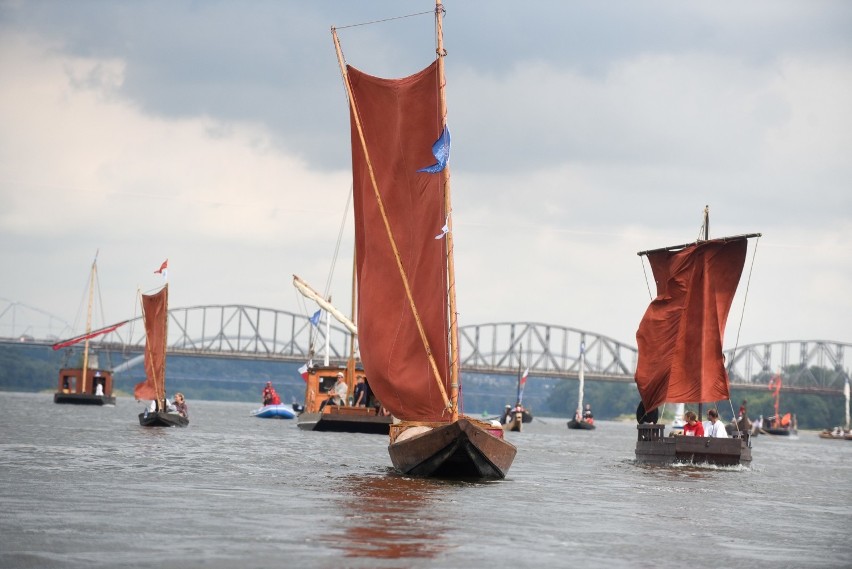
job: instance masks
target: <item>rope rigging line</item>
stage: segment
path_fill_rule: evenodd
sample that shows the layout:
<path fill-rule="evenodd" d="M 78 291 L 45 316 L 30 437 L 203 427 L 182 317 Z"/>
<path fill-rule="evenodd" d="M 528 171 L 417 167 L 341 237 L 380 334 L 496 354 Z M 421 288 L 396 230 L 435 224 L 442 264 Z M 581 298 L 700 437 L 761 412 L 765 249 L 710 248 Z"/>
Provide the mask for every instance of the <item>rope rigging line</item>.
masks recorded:
<path fill-rule="evenodd" d="M 742 324 L 750 285 L 750 281 L 752 276 L 754 263 L 756 258 L 757 248 L 761 237 L 757 235 L 756 240 L 746 286 L 740 320 L 738 325 L 734 348 L 733 347 L 731 360 L 728 364 L 728 370 L 732 369 L 736 356 L 736 351 L 738 347 Z"/>
<path fill-rule="evenodd" d="M 430 15 L 434 14 L 434 9 L 426 12 L 422 12 L 399 16 L 378 20 L 371 21 L 360 23 L 341 26 L 335 26 L 334 29 L 344 29 L 363 26 L 376 24 L 381 23 L 418 16 L 425 15 Z"/>
<path fill-rule="evenodd" d="M 643 258 L 640 255 L 640 263 L 642 267 L 643 271 L 643 276 L 644 276 L 650 299 L 653 300 L 654 297 L 651 292 L 650 286 L 648 281 L 647 272 L 646 272 Z"/>

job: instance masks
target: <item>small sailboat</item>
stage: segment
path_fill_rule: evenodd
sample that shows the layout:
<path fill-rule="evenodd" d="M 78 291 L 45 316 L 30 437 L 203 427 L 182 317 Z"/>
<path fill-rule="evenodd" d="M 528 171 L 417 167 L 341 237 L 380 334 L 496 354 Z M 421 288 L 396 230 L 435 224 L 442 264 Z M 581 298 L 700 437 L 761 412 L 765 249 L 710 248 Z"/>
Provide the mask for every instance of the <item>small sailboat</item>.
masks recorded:
<path fill-rule="evenodd" d="M 638 358 L 635 379 L 642 400 L 637 410 L 638 434 L 635 452 L 637 463 L 705 462 L 720 465 L 750 464 L 752 457 L 749 435 L 738 431 L 730 438 L 683 436 L 664 437 L 665 426 L 657 424 L 660 406 L 665 402 L 691 403 L 714 402 L 729 399 L 729 381 L 722 350 L 725 325 L 744 265 L 749 238 L 761 236 L 757 233 L 709 240 L 709 208 L 704 209 L 703 238 L 693 243 L 640 252 L 649 259 L 658 292 L 648 307 L 637 331 Z"/>
<path fill-rule="evenodd" d="M 313 365 L 312 361 L 304 366 L 302 375 L 306 385 L 304 409 L 297 417 L 297 425 L 301 430 L 377 434 L 388 434 L 392 420 L 391 414 L 385 414 L 372 396 L 369 387 L 369 381 L 363 369 L 358 367 L 355 360 L 355 339 L 357 335 L 357 326 L 329 301 L 325 299 L 302 279 L 294 274 L 292 283 L 303 295 L 315 301 L 327 315 L 331 315 L 347 328 L 351 333 L 348 359 L 345 367 L 334 366 L 330 363 L 328 346 L 329 336 L 328 318 L 326 318 L 326 346 L 323 365 Z M 333 396 L 339 374 L 348 388 L 345 400 L 339 405 L 332 405 L 327 403 Z M 366 400 L 360 404 L 354 400 L 356 384 L 363 384 Z"/>
<path fill-rule="evenodd" d="M 355 218 L 358 333 L 361 359 L 373 392 L 397 421 L 390 428 L 389 454 L 395 470 L 406 475 L 443 478 L 504 479 L 518 450 L 504 439 L 501 425 L 488 423 L 461 414 L 458 337 L 449 159 L 450 136 L 446 123 L 443 29 L 443 4 L 435 0 L 436 60 L 424 69 L 402 80 L 373 77 L 345 63 L 336 27 L 332 33 L 350 107 Z"/>
<path fill-rule="evenodd" d="M 521 432 L 523 424 L 531 422 L 533 418 L 531 412 L 526 409 L 522 404 L 524 388 L 529 374 L 529 367 L 522 374 L 520 358 L 519 359 L 517 390 L 517 394 L 515 406 L 507 405 L 501 420 L 504 431 Z"/>
<path fill-rule="evenodd" d="M 852 440 L 852 431 L 850 431 L 850 385 L 848 377 L 844 383 L 845 411 L 845 427 L 838 426 L 833 429 L 825 429 L 819 434 L 820 438 L 847 440 Z"/>
<path fill-rule="evenodd" d="M 797 420 L 795 415 L 788 412 L 783 415 L 779 412 L 780 393 L 782 386 L 782 379 L 780 371 L 771 378 L 767 388 L 773 392 L 774 404 L 774 415 L 765 419 L 769 423 L 764 423 L 759 431 L 763 434 L 779 436 L 788 436 L 797 434 Z"/>
<path fill-rule="evenodd" d="M 59 381 L 57 390 L 54 394 L 54 402 L 62 404 L 115 405 L 113 393 L 113 374 L 111 370 L 100 366 L 98 356 L 90 351 L 90 340 L 113 331 L 127 322 L 122 322 L 92 331 L 92 313 L 94 298 L 94 291 L 97 284 L 97 252 L 90 271 L 86 328 L 84 334 L 52 345 L 53 350 L 68 348 L 82 342 L 84 343 L 81 367 L 63 367 L 59 372 Z"/>
<path fill-rule="evenodd" d="M 168 283 L 156 293 L 151 295 L 141 295 L 143 316 L 146 338 L 144 361 L 146 379 L 135 386 L 134 395 L 137 400 L 149 400 L 153 403 L 138 416 L 140 425 L 146 427 L 186 427 L 189 422 L 188 417 L 173 411 L 167 399 L 166 386 L 166 360 L 168 305 Z"/>
<path fill-rule="evenodd" d="M 583 404 L 584 392 L 585 342 L 581 342 L 579 368 L 578 404 L 574 419 L 569 420 L 566 426 L 570 429 L 579 430 L 593 430 L 596 428 L 592 414 L 590 409 L 584 411 Z"/>

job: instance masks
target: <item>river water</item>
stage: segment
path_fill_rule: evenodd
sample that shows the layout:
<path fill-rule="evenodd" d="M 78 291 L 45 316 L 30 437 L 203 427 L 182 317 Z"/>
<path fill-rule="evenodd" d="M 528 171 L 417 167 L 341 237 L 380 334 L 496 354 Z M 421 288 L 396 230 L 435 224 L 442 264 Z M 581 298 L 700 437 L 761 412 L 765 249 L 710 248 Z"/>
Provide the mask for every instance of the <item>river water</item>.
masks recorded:
<path fill-rule="evenodd" d="M 184 429 L 146 429 L 137 425 L 141 404 L 121 398 L 115 407 L 56 405 L 48 394 L 0 393 L 0 567 L 7 568 L 197 568 L 490 567 L 607 567 L 819 568 L 852 567 L 852 442 L 819 439 L 813 431 L 788 440 L 763 436 L 754 439 L 754 461 L 750 468 L 658 467 L 634 465 L 634 424 L 602 421 L 595 432 L 567 431 L 564 419 L 537 419 L 507 437 L 519 450 L 506 480 L 486 483 L 449 482 L 405 478 L 394 474 L 389 461 L 386 436 L 301 432 L 293 421 L 250 418 L 250 403 L 189 401 L 191 425 Z"/>

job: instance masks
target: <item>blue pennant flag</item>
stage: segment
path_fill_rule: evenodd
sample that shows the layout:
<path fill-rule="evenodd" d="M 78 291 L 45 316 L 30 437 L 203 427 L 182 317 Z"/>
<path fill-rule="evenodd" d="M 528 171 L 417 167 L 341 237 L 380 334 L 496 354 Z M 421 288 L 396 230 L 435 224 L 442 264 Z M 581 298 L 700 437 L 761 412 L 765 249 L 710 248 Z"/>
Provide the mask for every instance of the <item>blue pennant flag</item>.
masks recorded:
<path fill-rule="evenodd" d="M 316 327 L 318 325 L 322 310 L 320 309 L 315 312 L 309 319 L 312 325 Z"/>
<path fill-rule="evenodd" d="M 417 170 L 417 172 L 436 173 L 441 172 L 446 166 L 449 160 L 450 144 L 450 133 L 447 126 L 445 126 L 439 138 L 432 146 L 432 152 L 438 162 L 430 166 Z"/>

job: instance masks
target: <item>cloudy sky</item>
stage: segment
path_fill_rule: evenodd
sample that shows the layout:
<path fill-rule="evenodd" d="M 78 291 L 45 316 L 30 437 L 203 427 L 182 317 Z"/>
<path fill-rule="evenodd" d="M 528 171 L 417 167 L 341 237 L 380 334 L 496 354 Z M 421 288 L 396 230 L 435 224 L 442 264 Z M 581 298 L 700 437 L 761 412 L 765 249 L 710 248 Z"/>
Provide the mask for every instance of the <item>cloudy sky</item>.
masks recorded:
<path fill-rule="evenodd" d="M 728 327 L 727 348 L 741 325 L 740 344 L 784 340 L 852 340 L 852 3 L 844 1 L 541 1 L 532 3 L 447 0 L 445 36 L 449 121 L 453 134 L 452 170 L 460 324 L 531 321 L 582 328 L 635 345 L 635 330 L 650 297 L 638 251 L 697 239 L 705 205 L 710 205 L 710 236 L 762 232 L 752 266 L 754 242 Z M 171 307 L 235 303 L 302 312 L 308 310 L 290 282 L 294 272 L 321 290 L 329 278 L 341 223 L 346 223 L 330 291 L 347 313 L 352 246 L 348 110 L 329 28 L 433 10 L 430 1 L 46 1 L 0 0 L 0 311 L 18 302 L 73 323 L 79 320 L 90 265 L 97 250 L 105 324 L 136 315 L 136 289 L 151 290 L 161 282 L 153 272 L 168 257 Z M 405 76 L 427 66 L 434 57 L 433 18 L 426 15 L 340 30 L 346 61 L 375 76 Z M 27 317 L 31 332 L 41 336 L 45 319 L 19 311 L 17 334 Z M 0 319 L 0 336 L 10 333 L 9 316 Z"/>

